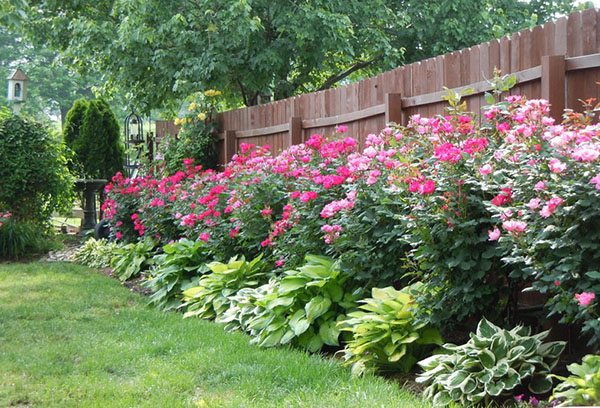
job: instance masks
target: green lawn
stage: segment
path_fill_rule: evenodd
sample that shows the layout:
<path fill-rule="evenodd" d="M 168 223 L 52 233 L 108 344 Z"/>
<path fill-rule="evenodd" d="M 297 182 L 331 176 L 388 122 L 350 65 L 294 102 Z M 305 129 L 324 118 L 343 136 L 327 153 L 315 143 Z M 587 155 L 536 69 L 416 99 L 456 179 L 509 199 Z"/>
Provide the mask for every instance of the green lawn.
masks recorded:
<path fill-rule="evenodd" d="M 430 406 L 392 383 L 378 377 L 352 378 L 347 370 L 333 360 L 289 349 L 262 350 L 250 344 L 247 335 L 225 333 L 218 324 L 195 319 L 182 319 L 180 314 L 160 312 L 146 306 L 145 299 L 130 292 L 117 281 L 87 268 L 69 264 L 32 263 L 28 264 L 0 264 L 0 407 L 150 407 L 154 408 L 177 407 L 399 407 L 416 408 Z"/>

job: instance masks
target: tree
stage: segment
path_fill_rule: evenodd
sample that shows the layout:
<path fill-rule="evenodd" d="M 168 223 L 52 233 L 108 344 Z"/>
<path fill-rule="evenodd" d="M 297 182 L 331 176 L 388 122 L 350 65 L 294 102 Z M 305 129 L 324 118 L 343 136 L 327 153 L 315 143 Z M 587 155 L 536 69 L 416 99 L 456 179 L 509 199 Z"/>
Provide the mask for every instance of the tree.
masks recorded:
<path fill-rule="evenodd" d="M 572 8 L 573 0 L 458 0 L 454 3 L 429 0 L 299 0 L 280 1 L 264 0 L 174 0 L 168 3 L 158 0 L 101 0 L 97 1 L 11 0 L 3 6 L 5 22 L 17 28 L 36 44 L 43 44 L 59 51 L 83 72 L 96 67 L 102 69 L 107 79 L 106 88 L 124 87 L 136 101 L 143 101 L 146 109 L 166 106 L 202 88 L 219 88 L 231 100 L 250 105 L 258 103 L 262 94 L 278 100 L 302 92 L 325 89 L 425 57 L 475 44 L 501 34 L 541 23 Z"/>
<path fill-rule="evenodd" d="M 84 177 L 109 179 L 116 173 L 123 170 L 124 154 L 124 149 L 120 139 L 120 127 L 108 104 L 101 99 L 88 101 L 81 99 L 76 101 L 67 115 L 67 119 L 63 133 L 65 142 L 74 152 L 78 163 L 82 166 Z"/>

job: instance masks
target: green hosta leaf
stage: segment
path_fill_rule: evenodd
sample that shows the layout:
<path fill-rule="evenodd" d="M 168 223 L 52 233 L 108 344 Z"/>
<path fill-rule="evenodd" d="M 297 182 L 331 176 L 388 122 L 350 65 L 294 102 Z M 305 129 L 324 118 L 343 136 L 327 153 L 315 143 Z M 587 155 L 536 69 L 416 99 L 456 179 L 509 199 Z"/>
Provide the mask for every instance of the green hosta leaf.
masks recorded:
<path fill-rule="evenodd" d="M 490 369 L 495 366 L 495 358 L 494 354 L 490 351 L 486 349 L 483 349 L 479 354 L 479 360 L 480 360 L 483 367 Z"/>
<path fill-rule="evenodd" d="M 319 335 L 322 341 L 326 344 L 332 346 L 339 346 L 339 342 L 338 339 L 340 332 L 337 327 L 336 322 L 332 321 L 328 321 L 319 327 Z"/>
<path fill-rule="evenodd" d="M 505 387 L 505 383 L 501 380 L 496 382 L 492 382 L 485 384 L 485 390 L 488 394 L 492 396 L 499 396 Z"/>
<path fill-rule="evenodd" d="M 305 316 L 305 310 L 301 309 L 296 311 L 294 315 L 289 319 L 289 325 L 295 335 L 299 336 L 305 332 L 310 327 L 310 323 L 306 320 Z"/>
<path fill-rule="evenodd" d="M 285 333 L 285 328 L 281 328 L 271 333 L 262 340 L 259 344 L 260 347 L 266 347 L 264 348 L 272 347 L 278 345 L 280 341 Z"/>
<path fill-rule="evenodd" d="M 477 335 L 481 337 L 487 338 L 491 337 L 495 334 L 500 330 L 497 326 L 494 325 L 484 318 L 483 318 L 478 325 L 476 332 Z"/>
<path fill-rule="evenodd" d="M 401 345 L 396 351 L 396 352 L 392 354 L 389 358 L 389 361 L 392 362 L 396 362 L 406 355 L 407 350 L 405 345 Z"/>
<path fill-rule="evenodd" d="M 306 314 L 306 318 L 311 324 L 315 319 L 323 314 L 328 310 L 332 303 L 330 299 L 322 296 L 316 296 L 307 303 L 305 307 Z"/>
<path fill-rule="evenodd" d="M 308 280 L 304 278 L 298 277 L 284 277 L 280 283 L 278 292 L 283 295 L 297 290 L 305 287 Z"/>
<path fill-rule="evenodd" d="M 528 387 L 531 392 L 537 394 L 542 394 L 548 392 L 552 389 L 553 384 L 550 375 L 541 375 L 535 374 L 532 378 Z"/>
<path fill-rule="evenodd" d="M 428 328 L 421 333 L 420 338 L 415 342 L 418 344 L 431 344 L 440 345 L 444 342 L 438 330 L 432 328 Z"/>
<path fill-rule="evenodd" d="M 469 377 L 469 373 L 465 371 L 456 371 L 450 375 L 447 380 L 446 384 L 449 389 L 459 388 L 464 381 Z"/>

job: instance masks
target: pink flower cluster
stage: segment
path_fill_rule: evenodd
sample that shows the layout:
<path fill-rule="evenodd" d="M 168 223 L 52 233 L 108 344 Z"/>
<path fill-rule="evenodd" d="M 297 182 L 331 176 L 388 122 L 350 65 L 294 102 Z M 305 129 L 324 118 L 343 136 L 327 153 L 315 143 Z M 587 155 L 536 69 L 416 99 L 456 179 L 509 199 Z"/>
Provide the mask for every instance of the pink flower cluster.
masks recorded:
<path fill-rule="evenodd" d="M 325 233 L 324 238 L 323 236 L 324 240 L 327 244 L 330 244 L 339 238 L 340 232 L 342 231 L 342 227 L 339 225 L 332 225 L 326 224 L 321 227 L 321 230 Z"/>
<path fill-rule="evenodd" d="M 2 219 L 6 219 L 12 217 L 12 214 L 10 212 L 2 213 L 0 211 L 0 228 L 3 224 Z"/>

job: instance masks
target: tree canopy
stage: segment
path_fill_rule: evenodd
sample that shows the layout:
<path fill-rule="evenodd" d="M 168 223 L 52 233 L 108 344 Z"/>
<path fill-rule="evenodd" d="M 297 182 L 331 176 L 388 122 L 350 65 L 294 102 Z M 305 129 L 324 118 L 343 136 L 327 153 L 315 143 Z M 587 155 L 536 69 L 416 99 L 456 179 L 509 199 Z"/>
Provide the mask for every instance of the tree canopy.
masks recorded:
<path fill-rule="evenodd" d="M 428 0 L 297 0 L 282 1 L 262 0 L 174 0 L 167 2 L 156 0 L 11 0 L 2 7 L 5 22 L 35 43 L 58 51 L 82 72 L 99 68 L 104 74 L 107 89 L 125 88 L 137 104 L 149 109 L 167 106 L 200 89 L 219 88 L 233 103 L 256 104 L 262 96 L 279 99 L 300 93 L 327 88 L 417 60 L 468 46 L 549 20 L 558 13 L 566 13 L 572 9 L 573 0 L 458 0 L 451 2 Z"/>

